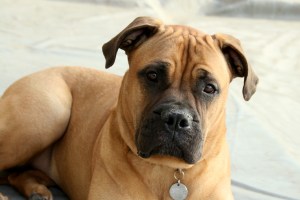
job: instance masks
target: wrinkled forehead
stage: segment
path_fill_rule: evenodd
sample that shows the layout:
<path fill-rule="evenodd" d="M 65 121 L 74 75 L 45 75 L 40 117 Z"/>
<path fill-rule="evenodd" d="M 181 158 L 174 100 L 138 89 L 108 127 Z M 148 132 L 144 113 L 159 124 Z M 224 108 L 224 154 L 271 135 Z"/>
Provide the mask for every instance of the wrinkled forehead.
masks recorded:
<path fill-rule="evenodd" d="M 185 71 L 182 68 L 196 68 L 203 69 L 213 74 L 220 75 L 220 76 L 225 73 L 229 73 L 228 67 L 226 63 L 223 55 L 217 43 L 212 36 L 190 27 L 174 25 L 166 26 L 168 25 L 164 25 L 159 28 L 158 32 L 138 48 L 128 57 L 135 57 L 139 59 L 129 59 L 130 67 L 136 68 L 141 68 L 155 62 L 163 62 L 168 63 L 177 70 Z"/>

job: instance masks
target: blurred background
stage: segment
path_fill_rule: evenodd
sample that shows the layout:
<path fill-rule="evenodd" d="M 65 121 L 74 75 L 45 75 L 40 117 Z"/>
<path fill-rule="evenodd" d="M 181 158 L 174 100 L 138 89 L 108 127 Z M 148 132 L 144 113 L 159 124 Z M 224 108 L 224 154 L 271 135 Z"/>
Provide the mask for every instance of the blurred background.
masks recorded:
<path fill-rule="evenodd" d="M 227 109 L 228 140 L 231 153 L 232 179 L 234 195 L 237 200 L 274 200 L 278 199 L 293 200 L 300 200 L 300 0 L 294 0 L 143 0 L 0 0 L 0 95 L 14 81 L 27 74 L 53 66 L 84 66 L 104 70 L 105 61 L 101 51 L 101 46 L 113 37 L 138 16 L 150 16 L 159 18 L 166 23 L 189 25 L 211 34 L 220 32 L 230 34 L 240 39 L 249 61 L 260 78 L 260 82 L 256 93 L 249 102 L 245 102 L 242 97 L 242 79 L 235 79 L 231 85 Z M 119 51 L 116 63 L 108 71 L 122 75 L 128 68 L 127 59 L 123 51 Z M 1 186 L 0 191 L 14 200 L 22 199 L 16 191 L 6 186 Z M 67 199 L 59 190 L 53 189 L 56 199 Z"/>

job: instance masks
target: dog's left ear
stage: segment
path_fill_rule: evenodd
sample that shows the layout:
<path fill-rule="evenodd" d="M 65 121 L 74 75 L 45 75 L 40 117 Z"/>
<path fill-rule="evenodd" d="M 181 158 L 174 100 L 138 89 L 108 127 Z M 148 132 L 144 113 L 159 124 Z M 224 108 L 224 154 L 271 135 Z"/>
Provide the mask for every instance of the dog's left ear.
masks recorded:
<path fill-rule="evenodd" d="M 248 101 L 255 92 L 256 90 L 256 86 L 258 83 L 258 78 L 254 72 L 252 68 L 248 63 L 241 46 L 240 41 L 232 36 L 225 34 L 216 34 L 212 36 L 212 37 L 218 41 L 219 45 L 224 56 L 232 73 L 233 77 L 233 78 L 238 77 L 244 77 L 243 96 L 246 101 Z"/>
<path fill-rule="evenodd" d="M 108 68 L 112 66 L 114 64 L 117 52 L 120 47 L 122 49 L 127 53 L 138 46 L 147 39 L 156 33 L 161 23 L 160 21 L 149 17 L 138 17 L 132 22 L 122 31 L 108 42 L 103 45 L 102 49 L 104 56 L 106 60 L 106 64 L 105 67 Z"/>

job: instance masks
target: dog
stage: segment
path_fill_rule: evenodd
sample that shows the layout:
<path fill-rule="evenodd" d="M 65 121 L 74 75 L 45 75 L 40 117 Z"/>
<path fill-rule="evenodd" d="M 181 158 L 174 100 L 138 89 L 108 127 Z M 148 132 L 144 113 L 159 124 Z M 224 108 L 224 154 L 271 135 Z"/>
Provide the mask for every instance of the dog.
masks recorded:
<path fill-rule="evenodd" d="M 56 184 L 73 200 L 109 200 L 113 199 L 138 200 L 170 199 L 233 200 L 230 181 L 230 163 L 228 146 L 226 140 L 225 107 L 230 82 L 236 77 L 244 77 L 244 84 L 242 92 L 244 98 L 247 102 L 255 92 L 258 78 L 248 63 L 238 39 L 226 34 L 209 35 L 190 27 L 177 25 L 165 25 L 160 20 L 147 17 L 139 17 L 102 47 L 106 62 L 105 68 L 109 68 L 114 64 L 118 49 L 124 50 L 128 57 L 129 68 L 123 77 L 92 69 L 77 67 L 57 67 L 34 73 L 17 81 L 6 90 L 0 100 L 0 170 L 10 169 L 10 173 L 6 178 L 8 183 L 19 190 L 27 199 L 54 199 L 47 187 Z"/>

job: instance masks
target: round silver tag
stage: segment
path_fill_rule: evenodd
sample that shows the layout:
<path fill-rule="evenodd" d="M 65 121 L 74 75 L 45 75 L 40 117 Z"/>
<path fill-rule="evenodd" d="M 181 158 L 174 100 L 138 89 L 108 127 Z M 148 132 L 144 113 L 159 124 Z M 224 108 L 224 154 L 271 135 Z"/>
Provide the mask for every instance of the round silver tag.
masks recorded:
<path fill-rule="evenodd" d="M 180 183 L 177 183 L 173 184 L 170 188 L 169 193 L 173 200 L 185 200 L 188 194 L 188 190 L 186 186 L 183 184 Z"/>

